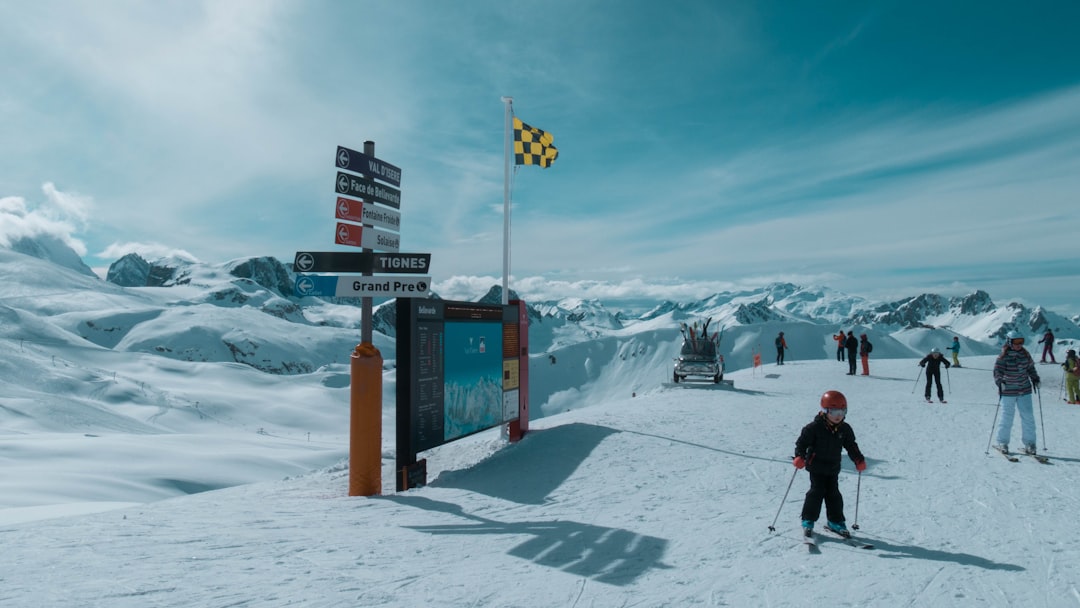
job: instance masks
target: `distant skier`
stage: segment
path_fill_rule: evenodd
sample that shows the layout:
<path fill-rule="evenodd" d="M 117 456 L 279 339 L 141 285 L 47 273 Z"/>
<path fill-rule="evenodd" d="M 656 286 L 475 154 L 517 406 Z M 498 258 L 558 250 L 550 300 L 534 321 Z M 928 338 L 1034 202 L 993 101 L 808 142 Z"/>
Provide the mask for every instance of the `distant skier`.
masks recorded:
<path fill-rule="evenodd" d="M 926 369 L 925 401 L 932 402 L 931 397 L 932 382 L 936 382 L 936 386 L 938 398 L 941 403 L 946 403 L 941 380 L 941 365 L 944 365 L 948 370 L 950 363 L 942 357 L 942 353 L 936 348 L 933 348 L 928 355 L 921 360 L 918 365 Z"/>
<path fill-rule="evenodd" d="M 845 349 L 846 335 L 841 329 L 837 335 L 833 335 L 833 339 L 837 342 L 837 352 L 836 356 L 838 361 L 843 362 L 845 359 L 844 355 Z"/>
<path fill-rule="evenodd" d="M 847 375 L 856 375 L 856 356 L 859 346 L 859 340 L 855 338 L 853 331 L 848 331 L 845 343 L 849 365 L 849 371 Z"/>
<path fill-rule="evenodd" d="M 1017 331 L 1011 331 L 1006 335 L 1007 343 L 995 362 L 993 374 L 999 393 L 1000 418 L 994 448 L 1004 453 L 1008 453 L 1008 444 L 1015 412 L 1019 410 L 1021 422 L 1021 436 L 1024 454 L 1036 454 L 1036 428 L 1031 393 L 1039 388 L 1040 380 L 1032 355 L 1023 347 L 1025 340 Z"/>
<path fill-rule="evenodd" d="M 854 431 L 846 421 L 847 403 L 844 395 L 840 391 L 828 390 L 820 398 L 820 410 L 812 421 L 802 429 L 796 443 L 793 464 L 797 469 L 806 469 L 810 477 L 810 488 L 806 493 L 801 515 L 804 536 L 811 538 L 814 525 L 820 515 L 822 502 L 825 504 L 828 529 L 842 536 L 849 537 L 843 509 L 843 497 L 837 484 L 842 462 L 842 449 L 846 451 L 860 473 L 866 469 L 866 461 L 857 444 Z"/>
<path fill-rule="evenodd" d="M 948 349 L 952 352 L 952 365 L 957 367 L 961 367 L 960 363 L 958 359 L 958 354 L 960 351 L 960 345 L 958 337 L 954 337 L 952 344 Z"/>
<path fill-rule="evenodd" d="M 1067 391 L 1067 401 L 1071 404 L 1080 404 L 1080 361 L 1077 357 L 1077 351 L 1070 348 L 1067 352 L 1067 357 L 1062 366 L 1065 371 L 1065 384 Z"/>
<path fill-rule="evenodd" d="M 780 331 L 774 342 L 777 349 L 777 354 L 776 365 L 784 365 L 784 351 L 788 348 L 784 336 L 784 332 Z"/>
<path fill-rule="evenodd" d="M 872 345 L 868 339 L 867 334 L 863 333 L 860 337 L 860 347 L 859 349 L 862 366 L 862 375 L 869 375 L 869 355 L 872 351 Z"/>
<path fill-rule="evenodd" d="M 1055 339 L 1053 332 L 1048 328 L 1042 339 L 1037 342 L 1040 344 L 1044 344 L 1040 363 L 1047 363 L 1046 359 L 1049 354 L 1051 364 L 1052 363 L 1056 363 L 1052 349 L 1053 343 Z"/>

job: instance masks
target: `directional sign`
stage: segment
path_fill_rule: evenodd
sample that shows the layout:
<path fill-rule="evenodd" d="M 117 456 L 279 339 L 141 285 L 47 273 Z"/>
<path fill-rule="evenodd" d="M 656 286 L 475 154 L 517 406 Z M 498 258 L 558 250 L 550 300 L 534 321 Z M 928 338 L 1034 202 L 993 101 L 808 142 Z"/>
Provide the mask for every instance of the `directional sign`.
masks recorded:
<path fill-rule="evenodd" d="M 384 161 L 338 145 L 336 153 L 336 163 L 338 168 L 368 175 L 395 185 L 400 186 L 401 169 Z"/>
<path fill-rule="evenodd" d="M 365 204 L 359 201 L 343 197 L 337 197 L 335 209 L 335 216 L 340 219 L 382 227 L 400 232 L 401 215 L 399 211 L 371 204 Z"/>
<path fill-rule="evenodd" d="M 327 276 L 323 275 L 299 275 L 296 280 L 294 289 L 297 296 L 344 297 L 423 297 L 428 294 L 431 283 L 431 276 L 411 277 L 379 277 L 356 275 Z"/>
<path fill-rule="evenodd" d="M 382 273 L 421 274 L 429 272 L 431 253 L 384 253 L 362 252 L 297 252 L 294 261 L 294 270 L 301 273 L 323 272 L 340 273 L 362 273 L 369 272 Z"/>
<path fill-rule="evenodd" d="M 351 175 L 338 171 L 335 186 L 337 193 L 364 199 L 390 206 L 396 209 L 400 208 L 401 191 L 394 188 L 389 187 L 364 177 Z"/>
<path fill-rule="evenodd" d="M 385 251 L 398 252 L 400 244 L 400 234 L 389 232 L 370 227 L 365 227 L 337 222 L 335 237 L 335 244 L 362 247 L 366 249 L 375 249 Z"/>

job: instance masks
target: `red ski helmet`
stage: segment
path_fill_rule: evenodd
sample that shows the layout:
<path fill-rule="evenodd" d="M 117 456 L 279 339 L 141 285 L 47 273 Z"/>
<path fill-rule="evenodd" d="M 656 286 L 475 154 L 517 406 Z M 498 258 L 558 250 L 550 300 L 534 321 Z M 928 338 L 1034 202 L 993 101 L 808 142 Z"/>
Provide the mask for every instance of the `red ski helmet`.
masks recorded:
<path fill-rule="evenodd" d="M 845 397 L 841 392 L 833 390 L 828 390 L 821 396 L 820 405 L 821 409 L 847 409 L 847 402 Z"/>

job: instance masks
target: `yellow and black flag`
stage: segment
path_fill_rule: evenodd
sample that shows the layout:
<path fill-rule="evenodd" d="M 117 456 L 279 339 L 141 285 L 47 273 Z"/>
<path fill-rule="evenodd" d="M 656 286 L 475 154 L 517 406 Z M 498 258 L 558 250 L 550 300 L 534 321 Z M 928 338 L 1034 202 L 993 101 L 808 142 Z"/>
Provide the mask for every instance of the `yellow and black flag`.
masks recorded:
<path fill-rule="evenodd" d="M 538 165 L 544 168 L 548 167 L 558 158 L 558 150 L 553 144 L 553 138 L 551 134 L 522 122 L 517 116 L 513 117 L 514 153 L 515 165 Z"/>

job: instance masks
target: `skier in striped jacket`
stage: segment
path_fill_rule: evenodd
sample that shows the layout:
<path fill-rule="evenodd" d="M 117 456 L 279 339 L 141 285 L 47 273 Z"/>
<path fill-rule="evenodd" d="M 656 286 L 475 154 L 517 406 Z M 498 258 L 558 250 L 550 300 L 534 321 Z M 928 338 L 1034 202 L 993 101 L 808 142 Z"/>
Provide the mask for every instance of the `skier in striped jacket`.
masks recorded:
<path fill-rule="evenodd" d="M 1016 331 L 1009 331 L 1006 337 L 1007 341 L 1002 352 L 996 360 L 993 371 L 994 379 L 999 391 L 1000 418 L 994 447 L 1000 451 L 1007 452 L 1015 411 L 1020 411 L 1022 451 L 1027 454 L 1036 454 L 1036 428 L 1031 395 L 1033 391 L 1038 389 L 1040 381 L 1033 358 L 1024 346 L 1025 339 Z"/>

